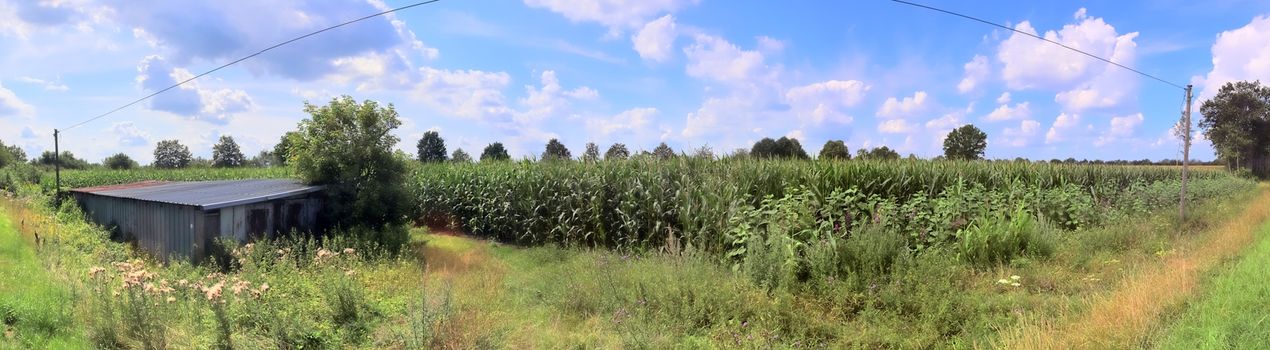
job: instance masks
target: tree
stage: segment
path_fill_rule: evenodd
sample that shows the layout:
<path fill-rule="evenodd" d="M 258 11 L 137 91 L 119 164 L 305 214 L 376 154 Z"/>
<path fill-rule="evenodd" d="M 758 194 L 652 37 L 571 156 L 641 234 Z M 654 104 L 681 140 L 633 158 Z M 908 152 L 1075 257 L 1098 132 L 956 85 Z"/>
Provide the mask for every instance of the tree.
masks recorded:
<path fill-rule="evenodd" d="M 585 147 L 585 150 L 582 156 L 582 161 L 590 163 L 593 163 L 599 160 L 599 150 L 597 145 L 593 142 L 588 142 Z"/>
<path fill-rule="evenodd" d="M 138 168 L 139 164 L 124 153 L 118 153 L 106 158 L 102 161 L 102 165 L 110 169 L 121 170 Z"/>
<path fill-rule="evenodd" d="M 1249 168 L 1263 175 L 1270 171 L 1269 157 L 1270 153 L 1270 87 L 1264 86 L 1258 81 L 1250 82 L 1243 81 L 1224 84 L 1215 96 L 1203 103 L 1200 108 L 1202 118 L 1199 123 L 1205 137 L 1212 143 L 1219 158 L 1224 160 L 1231 168 Z"/>
<path fill-rule="evenodd" d="M 948 134 L 943 143 L 944 154 L 947 159 L 954 160 L 973 160 L 982 159 L 985 150 L 987 146 L 987 136 L 983 131 L 971 124 L 967 124 L 954 130 Z"/>
<path fill-rule="evenodd" d="M 404 187 L 406 168 L 405 159 L 396 155 L 394 149 L 399 139 L 390 132 L 402 124 L 394 107 L 390 104 L 385 107 L 371 100 L 359 103 L 350 96 L 342 96 L 323 106 L 306 103 L 304 110 L 311 117 L 300 121 L 298 134 L 290 150 L 297 172 L 306 183 L 325 186 L 324 193 L 327 198 L 323 206 L 326 222 L 362 235 L 358 238 L 377 242 L 391 250 L 396 250 L 409 239 L 404 226 L 409 201 Z"/>
<path fill-rule="evenodd" d="M 77 159 L 70 151 L 62 151 L 59 157 L 52 151 L 44 151 L 39 158 L 34 160 L 34 164 L 52 167 L 59 163 L 61 168 L 66 169 L 85 169 L 89 167 L 89 163 L 85 160 Z"/>
<path fill-rule="evenodd" d="M 270 167 L 278 165 L 278 157 L 275 156 L 274 153 L 268 150 L 261 150 L 257 155 L 249 159 L 245 163 L 244 165 L 256 167 Z"/>
<path fill-rule="evenodd" d="M 782 137 L 778 140 L 774 140 L 770 138 L 765 138 L 755 143 L 749 154 L 757 158 L 775 158 L 798 159 L 808 159 L 810 158 L 797 139 L 786 137 Z"/>
<path fill-rule="evenodd" d="M 818 159 L 827 160 L 849 160 L 851 157 L 849 150 L 844 141 L 840 140 L 829 140 L 823 145 L 819 154 Z"/>
<path fill-rule="evenodd" d="M 484 149 L 480 157 L 480 162 L 491 161 L 505 161 L 510 160 L 510 156 L 501 142 L 495 142 L 494 143 L 487 145 Z"/>
<path fill-rule="evenodd" d="M 13 146 L 6 146 L 2 140 L 0 140 L 0 167 L 4 167 L 7 165 L 21 162 L 25 162 L 25 159 L 18 159 L 19 152 L 21 152 L 21 158 L 25 158 L 25 153 L 19 147 Z"/>
<path fill-rule="evenodd" d="M 290 131 L 281 136 L 279 143 L 274 146 L 273 153 L 278 165 L 284 166 L 289 163 L 291 145 L 293 143 L 292 139 L 299 137 L 298 132 Z"/>
<path fill-rule="evenodd" d="M 694 150 L 692 157 L 697 159 L 710 160 L 714 160 L 716 156 L 712 148 L 704 145 Z"/>
<path fill-rule="evenodd" d="M 572 159 L 570 151 L 560 142 L 556 139 L 552 138 L 547 143 L 541 157 L 542 161 L 568 160 Z"/>
<path fill-rule="evenodd" d="M 625 160 L 630 157 L 630 153 L 625 145 L 621 143 L 615 143 L 609 147 L 605 154 L 604 160 Z"/>
<path fill-rule="evenodd" d="M 435 163 L 444 162 L 447 158 L 447 153 L 444 141 L 439 135 L 438 131 L 427 131 L 417 143 L 418 161 L 426 163 Z"/>
<path fill-rule="evenodd" d="M 655 157 L 663 160 L 667 159 L 671 159 L 675 157 L 675 153 L 672 148 L 665 143 L 666 142 L 661 142 L 652 152 Z"/>
<path fill-rule="evenodd" d="M 177 139 L 160 141 L 156 146 L 154 153 L 154 159 L 153 166 L 157 168 L 164 168 L 168 169 L 181 168 L 188 166 L 193 158 L 188 148 L 180 143 Z"/>
<path fill-rule="evenodd" d="M 882 146 L 867 150 L 862 148 L 858 150 L 856 158 L 863 160 L 898 160 L 901 156 L 895 151 L 886 146 Z"/>
<path fill-rule="evenodd" d="M 219 138 L 219 142 L 213 146 L 213 154 L 212 163 L 213 167 L 237 167 L 242 166 L 245 162 L 245 158 L 237 144 L 232 137 L 223 135 Z"/>
<path fill-rule="evenodd" d="M 451 157 L 451 161 L 455 163 L 471 163 L 472 161 L 471 156 L 460 148 L 456 148 Z"/>

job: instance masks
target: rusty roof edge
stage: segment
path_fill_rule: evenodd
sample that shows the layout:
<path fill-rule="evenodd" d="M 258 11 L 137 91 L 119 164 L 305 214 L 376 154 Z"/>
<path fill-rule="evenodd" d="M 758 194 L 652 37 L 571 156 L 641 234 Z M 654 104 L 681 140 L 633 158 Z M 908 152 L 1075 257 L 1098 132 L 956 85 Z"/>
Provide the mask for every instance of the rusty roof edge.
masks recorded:
<path fill-rule="evenodd" d="M 315 192 L 322 190 L 325 186 L 306 186 L 306 187 L 283 192 L 273 193 L 266 195 L 254 197 L 238 199 L 230 201 L 203 205 L 198 207 L 203 210 L 211 210 L 240 205 L 259 202 L 288 197 L 301 194 L 305 194 Z"/>

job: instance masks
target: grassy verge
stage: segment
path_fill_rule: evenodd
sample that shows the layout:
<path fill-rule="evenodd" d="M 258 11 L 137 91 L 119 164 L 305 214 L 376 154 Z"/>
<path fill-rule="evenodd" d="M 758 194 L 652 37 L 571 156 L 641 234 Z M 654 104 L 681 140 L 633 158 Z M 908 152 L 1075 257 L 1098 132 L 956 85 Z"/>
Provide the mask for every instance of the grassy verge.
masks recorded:
<path fill-rule="evenodd" d="M 16 226 L 29 224 L 25 221 L 33 218 L 10 214 L 4 207 L 0 206 L 0 319 L 3 323 L 3 335 L 0 339 L 0 348 L 86 348 L 89 344 L 75 331 L 73 315 L 73 297 L 69 290 L 47 273 L 34 248 L 34 242 L 30 242 L 21 234 Z M 18 222 L 13 222 L 12 218 L 16 218 Z"/>
<path fill-rule="evenodd" d="M 1270 223 L 1261 226 L 1257 236 L 1257 242 L 1233 266 L 1210 279 L 1201 287 L 1204 291 L 1182 314 L 1177 323 L 1164 332 L 1157 347 L 1163 349 L 1270 349 L 1270 286 L 1265 283 L 1270 280 Z"/>

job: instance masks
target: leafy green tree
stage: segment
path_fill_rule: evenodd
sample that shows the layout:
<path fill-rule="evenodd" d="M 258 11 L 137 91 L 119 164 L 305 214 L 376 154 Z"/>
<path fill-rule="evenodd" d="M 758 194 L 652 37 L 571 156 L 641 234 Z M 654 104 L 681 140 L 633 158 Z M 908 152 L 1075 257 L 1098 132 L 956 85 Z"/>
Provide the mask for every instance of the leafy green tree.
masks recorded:
<path fill-rule="evenodd" d="M 293 139 L 299 137 L 298 132 L 290 131 L 281 136 L 279 143 L 274 146 L 273 151 L 273 155 L 275 158 L 278 165 L 284 166 L 289 163 L 290 151 Z"/>
<path fill-rule="evenodd" d="M 829 140 L 823 145 L 819 154 L 818 159 L 827 160 L 849 160 L 851 157 L 849 150 L 844 141 L 840 140 Z"/>
<path fill-rule="evenodd" d="M 447 161 L 447 152 L 444 141 L 439 135 L 438 131 L 426 131 L 417 144 L 418 161 L 426 163 L 437 163 Z"/>
<path fill-rule="evenodd" d="M 582 161 L 586 162 L 591 163 L 595 162 L 599 160 L 599 151 L 598 146 L 593 142 L 588 142 L 586 145 L 585 150 L 582 156 Z"/>
<path fill-rule="evenodd" d="M 278 165 L 278 158 L 269 150 L 261 150 L 259 153 L 246 161 L 245 165 L 255 167 L 272 167 Z"/>
<path fill-rule="evenodd" d="M 605 154 L 604 160 L 627 160 L 630 156 L 630 152 L 624 144 L 620 143 L 615 143 L 609 147 Z"/>
<path fill-rule="evenodd" d="M 7 165 L 19 162 L 23 162 L 25 160 L 17 160 L 17 154 L 10 149 L 11 146 L 6 146 L 2 140 L 0 140 L 0 168 L 1 168 Z M 25 157 L 25 153 L 23 152 L 23 157 Z M 22 149 L 14 147 L 19 150 Z"/>
<path fill-rule="evenodd" d="M 324 216 L 332 224 L 364 235 L 360 239 L 374 241 L 395 251 L 409 239 L 404 227 L 409 200 L 404 187 L 406 168 L 405 159 L 394 154 L 394 147 L 400 140 L 390 132 L 402 125 L 392 104 L 385 107 L 369 99 L 359 103 L 350 96 L 341 96 L 322 106 L 305 103 L 305 111 L 311 117 L 300 122 L 298 134 L 290 150 L 298 174 L 307 183 L 325 186 Z"/>
<path fill-rule="evenodd" d="M 1270 153 L 1270 88 L 1257 81 L 1252 82 L 1243 81 L 1224 84 L 1216 95 L 1202 104 L 1199 111 L 1202 115 L 1199 125 L 1205 136 L 1213 145 L 1217 155 L 1233 168 L 1249 168 L 1263 175 L 1270 171 L 1269 157 Z"/>
<path fill-rule="evenodd" d="M 212 163 L 213 167 L 238 167 L 243 165 L 246 161 L 245 157 L 242 153 L 238 145 L 231 136 L 222 135 L 217 144 L 213 146 L 213 154 Z"/>
<path fill-rule="evenodd" d="M 456 148 L 451 157 L 451 161 L 455 163 L 471 163 L 472 159 L 470 155 L 460 148 Z"/>
<path fill-rule="evenodd" d="M 553 138 L 548 141 L 542 154 L 541 159 L 545 161 L 566 160 L 572 159 L 570 151 L 560 142 L 557 139 Z"/>
<path fill-rule="evenodd" d="M 662 142 L 656 147 L 655 147 L 652 153 L 657 159 L 663 159 L 661 160 L 671 159 L 675 157 L 675 153 L 672 148 L 665 143 L 666 142 Z"/>
<path fill-rule="evenodd" d="M 944 154 L 947 159 L 954 160 L 973 160 L 982 159 L 987 146 L 987 135 L 983 131 L 971 124 L 967 124 L 954 130 L 948 134 L 943 143 Z"/>
<path fill-rule="evenodd" d="M 190 165 L 193 157 L 188 148 L 177 140 L 165 140 L 161 141 L 157 144 L 153 154 L 154 158 L 153 166 L 157 168 L 173 169 L 176 168 L 183 168 Z"/>
<path fill-rule="evenodd" d="M 858 150 L 856 158 L 863 160 L 898 160 L 901 156 L 895 151 L 886 146 L 881 146 L 868 150 L 862 148 Z"/>
<path fill-rule="evenodd" d="M 491 161 L 506 161 L 511 159 L 509 154 L 502 143 L 498 142 L 491 143 L 484 148 L 480 158 L 480 162 Z"/>
<path fill-rule="evenodd" d="M 714 160 L 715 156 L 714 152 L 712 148 L 708 146 L 701 146 L 694 150 L 692 157 L 697 159 L 710 160 Z"/>
<path fill-rule="evenodd" d="M 52 167 L 60 162 L 61 169 L 84 169 L 88 168 L 90 164 L 86 161 L 75 157 L 70 151 L 62 151 L 58 158 L 53 151 L 44 151 L 39 158 L 34 161 L 35 164 L 45 166 Z"/>
<path fill-rule="evenodd" d="M 776 141 L 770 138 L 765 138 L 755 143 L 751 150 L 750 155 L 757 158 L 775 158 L 798 159 L 809 159 L 809 156 L 802 147 L 800 142 L 796 139 L 787 137 L 782 137 Z"/>
<path fill-rule="evenodd" d="M 118 153 L 106 158 L 102 161 L 102 165 L 110 169 L 121 170 L 138 168 L 139 164 L 124 153 Z"/>

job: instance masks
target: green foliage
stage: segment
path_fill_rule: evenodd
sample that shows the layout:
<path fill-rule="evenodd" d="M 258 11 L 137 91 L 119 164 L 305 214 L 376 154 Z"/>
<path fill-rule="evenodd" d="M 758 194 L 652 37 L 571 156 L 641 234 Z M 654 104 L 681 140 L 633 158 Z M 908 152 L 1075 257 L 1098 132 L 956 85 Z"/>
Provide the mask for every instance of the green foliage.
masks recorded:
<path fill-rule="evenodd" d="M 464 164 L 471 163 L 472 159 L 470 155 L 466 152 L 460 148 L 456 148 L 451 157 L 451 161 L 455 163 Z"/>
<path fill-rule="evenodd" d="M 572 156 L 569 150 L 560 142 L 557 139 L 553 138 L 548 141 L 545 147 L 545 149 L 541 156 L 541 160 L 546 161 L 552 161 L 571 160 Z"/>
<path fill-rule="evenodd" d="M 217 168 L 232 167 L 238 167 L 245 164 L 246 160 L 238 145 L 232 137 L 227 135 L 221 135 L 217 144 L 213 146 L 213 151 L 212 166 Z"/>
<path fill-rule="evenodd" d="M 279 143 L 274 146 L 273 153 L 279 165 L 285 166 L 289 164 L 291 155 L 291 151 L 294 140 L 300 137 L 297 131 L 289 131 L 280 137 Z"/>
<path fill-rule="evenodd" d="M 822 148 L 817 159 L 826 160 L 848 160 L 852 158 L 849 150 L 844 141 L 840 140 L 828 140 Z"/>
<path fill-rule="evenodd" d="M 109 169 L 116 170 L 122 170 L 138 168 L 139 164 L 124 153 L 118 153 L 106 158 L 102 161 L 102 165 Z"/>
<path fill-rule="evenodd" d="M 600 158 L 598 145 L 593 142 L 588 142 L 585 147 L 585 150 L 581 158 L 582 162 L 593 163 L 599 161 Z"/>
<path fill-rule="evenodd" d="M 1030 255 L 1035 256 L 1047 256 L 1053 252 L 1053 239 L 1051 231 L 1045 224 L 1039 223 L 1026 209 L 1020 208 L 1006 215 L 1002 212 L 996 212 L 993 216 L 973 222 L 968 228 L 961 230 L 957 233 L 957 256 L 964 261 L 977 264 L 997 264 L 1006 263 L 1017 257 Z"/>
<path fill-rule="evenodd" d="M 655 158 L 664 160 L 674 158 L 676 155 L 673 149 L 666 144 L 665 142 L 661 142 L 657 147 L 655 147 L 652 153 Z"/>
<path fill-rule="evenodd" d="M 390 133 L 401 124 L 393 106 L 382 107 L 370 99 L 359 104 L 351 97 L 345 96 L 333 100 L 325 106 L 306 105 L 305 110 L 311 117 L 300 122 L 299 135 L 291 151 L 298 175 L 308 183 L 327 186 L 324 192 L 327 198 L 323 207 L 331 224 L 344 227 L 364 227 L 372 230 L 399 232 L 390 228 L 404 223 L 408 200 L 402 186 L 406 169 L 403 160 L 394 155 L 393 149 L 398 139 Z M 398 243 L 404 240 L 400 237 L 385 237 L 381 244 Z"/>
<path fill-rule="evenodd" d="M 50 168 L 59 163 L 63 169 L 87 169 L 90 165 L 87 161 L 76 158 L 70 151 L 62 151 L 59 157 L 53 151 L 44 151 L 39 158 L 35 159 L 33 163 Z"/>
<path fill-rule="evenodd" d="M 280 166 L 279 160 L 272 151 L 266 149 L 260 151 L 257 155 L 247 160 L 243 165 L 255 167 L 267 167 Z"/>
<path fill-rule="evenodd" d="M 1199 125 L 1204 131 L 1204 136 L 1212 142 L 1219 157 L 1235 168 L 1246 167 L 1252 168 L 1254 172 L 1263 175 L 1270 174 L 1270 87 L 1264 86 L 1258 81 L 1227 82 L 1218 91 L 1216 95 L 1202 104 L 1199 111 L 1202 116 Z"/>
<path fill-rule="evenodd" d="M 444 139 L 440 137 L 438 131 L 426 131 L 417 144 L 417 157 L 420 162 L 429 163 L 435 163 L 444 162 L 447 158 L 446 149 Z"/>
<path fill-rule="evenodd" d="M 886 146 L 881 146 L 871 149 L 867 149 L 862 148 L 857 150 L 856 158 L 862 160 L 896 160 L 900 159 L 900 155 L 895 151 Z"/>
<path fill-rule="evenodd" d="M 2 140 L 0 140 L 0 168 L 4 167 L 10 164 L 26 162 L 26 155 L 24 150 L 16 145 L 12 145 L 6 146 Z"/>
<path fill-rule="evenodd" d="M 153 166 L 157 168 L 172 169 L 183 168 L 190 165 L 193 157 L 188 148 L 177 140 L 165 140 L 158 142 L 154 151 L 154 157 Z"/>
<path fill-rule="evenodd" d="M 755 143 L 749 153 L 752 157 L 767 159 L 777 158 L 790 159 L 809 159 L 809 157 L 797 139 L 782 137 L 776 141 L 770 138 L 765 138 Z"/>
<path fill-rule="evenodd" d="M 943 145 L 944 155 L 946 159 L 955 160 L 973 160 L 982 159 L 985 150 L 987 146 L 987 134 L 972 124 L 966 124 L 950 132 L 945 139 Z"/>
<path fill-rule="evenodd" d="M 502 143 L 498 142 L 494 142 L 494 143 L 487 145 L 482 152 L 479 160 L 483 162 L 488 161 L 505 161 L 510 160 L 510 156 Z"/>
<path fill-rule="evenodd" d="M 630 156 L 630 152 L 624 144 L 620 143 L 615 143 L 609 147 L 605 154 L 604 159 L 607 160 L 627 160 Z"/>
<path fill-rule="evenodd" d="M 1270 347 L 1270 325 L 1265 324 L 1270 313 L 1270 304 L 1266 303 L 1266 298 L 1270 293 L 1270 286 L 1265 283 L 1270 277 L 1270 225 L 1263 225 L 1259 231 L 1257 241 L 1227 270 L 1215 275 L 1204 285 L 1202 293 L 1182 313 L 1177 323 L 1165 331 L 1159 345 L 1159 349 L 1221 349 L 1244 348 L 1254 349 Z"/>

